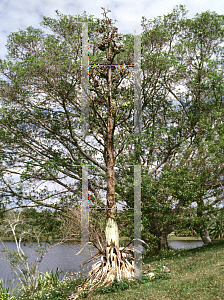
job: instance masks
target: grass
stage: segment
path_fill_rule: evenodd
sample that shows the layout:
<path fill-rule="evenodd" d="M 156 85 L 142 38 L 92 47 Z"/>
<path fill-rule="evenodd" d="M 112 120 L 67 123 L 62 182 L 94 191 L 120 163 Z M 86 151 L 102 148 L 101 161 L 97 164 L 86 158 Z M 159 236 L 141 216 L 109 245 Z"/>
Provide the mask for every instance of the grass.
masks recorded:
<path fill-rule="evenodd" d="M 156 299 L 177 300 L 181 299 L 192 300 L 207 300 L 224 299 L 224 240 L 220 241 L 214 241 L 212 245 L 195 249 L 185 250 L 171 250 L 164 252 L 157 256 L 151 257 L 145 260 L 145 265 L 150 264 L 152 267 L 152 271 L 159 268 L 163 265 L 167 266 L 171 271 L 170 274 L 171 279 L 164 280 L 164 278 L 152 280 L 133 288 L 123 291 L 119 291 L 115 293 L 100 295 L 95 295 L 90 298 L 93 299 L 115 299 L 137 299 L 146 300 Z"/>
<path fill-rule="evenodd" d="M 224 285 L 223 281 L 224 277 L 224 241 L 214 242 L 213 245 L 196 249 L 186 250 L 170 250 L 162 253 L 158 256 L 151 257 L 145 260 L 145 264 L 149 263 L 152 267 L 152 271 L 157 270 L 163 265 L 167 266 L 171 271 L 171 279 L 166 280 L 160 279 L 155 279 L 128 290 L 108 295 L 96 295 L 90 299 L 133 299 L 137 297 L 140 299 L 190 299 L 224 299 Z"/>
<path fill-rule="evenodd" d="M 149 257 L 144 259 L 143 271 L 152 272 L 155 274 L 155 279 L 151 279 L 144 277 L 140 280 L 125 280 L 122 282 L 114 282 L 113 285 L 107 288 L 102 288 L 88 298 L 94 300 L 98 299 L 113 300 L 127 299 L 152 300 L 162 299 L 171 300 L 213 300 L 224 299 L 224 240 L 218 241 L 214 241 L 212 245 L 204 246 L 199 248 L 184 250 L 171 249 L 167 251 L 163 251 L 158 255 Z M 19 300 L 42 300 L 47 299 L 56 300 L 67 299 L 74 289 L 82 281 L 70 280 L 66 282 L 60 282 L 51 286 L 46 287 L 32 296 L 28 294 L 15 298 Z M 170 269 L 170 273 L 163 272 L 163 264 Z"/>

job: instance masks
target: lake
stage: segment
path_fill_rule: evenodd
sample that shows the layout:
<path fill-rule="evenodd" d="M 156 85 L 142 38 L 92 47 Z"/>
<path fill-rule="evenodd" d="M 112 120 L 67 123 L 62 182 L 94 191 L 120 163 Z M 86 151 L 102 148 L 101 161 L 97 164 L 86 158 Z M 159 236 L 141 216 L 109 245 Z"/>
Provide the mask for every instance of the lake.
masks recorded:
<path fill-rule="evenodd" d="M 168 243 L 171 248 L 176 249 L 189 249 L 203 246 L 203 242 L 200 240 L 171 240 L 169 241 L 168 239 Z"/>
<path fill-rule="evenodd" d="M 90 253 L 88 256 L 88 251 L 85 255 L 85 250 L 87 247 L 82 252 L 80 255 L 75 255 L 81 250 L 80 246 L 76 243 L 71 243 L 61 244 L 54 247 L 48 252 L 41 262 L 39 266 L 39 271 L 44 273 L 52 269 L 54 274 L 58 266 L 60 272 L 61 270 L 62 272 L 59 277 L 61 280 L 68 270 L 71 271 L 67 274 L 80 271 L 80 264 L 91 256 L 93 256 L 96 252 L 95 248 L 89 247 Z M 11 286 L 11 280 L 14 279 L 14 287 L 19 281 L 15 275 L 15 273 L 11 274 L 11 269 L 8 261 L 0 259 L 0 279 L 3 279 L 6 287 Z M 36 252 L 29 247 L 28 244 L 25 247 L 21 242 L 21 247 L 24 252 L 24 254 L 28 256 L 28 262 L 34 262 L 36 257 Z M 4 243 L 6 247 L 10 250 L 17 250 L 15 242 L 5 241 Z M 6 253 L 0 253 L 0 258 L 4 258 Z M 87 265 L 89 269 L 93 262 Z M 4 247 L 0 242 L 0 248 Z M 33 243 L 35 247 L 38 243 Z"/>
<path fill-rule="evenodd" d="M 70 271 L 68 275 L 75 272 L 80 272 L 80 264 L 91 256 L 93 256 L 96 252 L 95 248 L 89 247 L 90 253 L 88 256 L 88 252 L 84 253 L 85 249 L 80 255 L 76 255 L 81 248 L 77 243 L 72 242 L 65 244 L 61 244 L 52 248 L 46 255 L 41 262 L 39 267 L 39 271 L 44 273 L 52 269 L 54 274 L 58 266 L 60 272 L 61 270 L 62 272 L 59 277 L 61 280 L 68 270 Z M 11 286 L 12 279 L 15 279 L 13 287 L 19 282 L 19 281 L 15 275 L 11 273 L 11 269 L 9 264 L 7 261 L 0 259 L 0 279 L 3 279 L 4 283 L 7 288 Z M 168 243 L 170 247 L 178 249 L 185 248 L 185 249 L 199 247 L 203 245 L 203 241 L 190 241 L 192 240 L 181 241 L 169 240 Z M 34 261 L 36 257 L 36 254 L 34 250 L 32 252 L 28 244 L 25 246 L 21 243 L 21 248 L 28 257 L 28 262 Z M 15 242 L 5 241 L 4 243 L 6 247 L 10 250 L 16 250 L 16 246 Z M 87 271 L 88 271 L 93 263 L 88 264 Z M 0 253 L 0 257 L 4 257 L 5 255 Z M 0 243 L 0 248 L 3 247 Z M 38 245 L 35 242 L 34 245 Z"/>

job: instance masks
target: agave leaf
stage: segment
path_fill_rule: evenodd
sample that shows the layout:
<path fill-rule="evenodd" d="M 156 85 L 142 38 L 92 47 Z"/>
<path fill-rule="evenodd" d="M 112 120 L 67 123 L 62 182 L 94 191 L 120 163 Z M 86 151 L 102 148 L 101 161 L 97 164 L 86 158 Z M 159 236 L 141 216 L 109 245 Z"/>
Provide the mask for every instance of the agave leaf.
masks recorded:
<path fill-rule="evenodd" d="M 97 253 L 97 254 L 90 258 L 86 260 L 80 264 L 81 267 L 85 264 L 95 259 L 101 255 L 101 253 Z"/>
<path fill-rule="evenodd" d="M 118 260 L 121 261 L 121 254 L 119 249 L 117 249 L 119 248 L 115 246 L 116 251 Z"/>
<path fill-rule="evenodd" d="M 81 253 L 87 244 L 94 244 L 91 242 L 87 242 L 79 252 L 75 254 L 77 255 Z"/>

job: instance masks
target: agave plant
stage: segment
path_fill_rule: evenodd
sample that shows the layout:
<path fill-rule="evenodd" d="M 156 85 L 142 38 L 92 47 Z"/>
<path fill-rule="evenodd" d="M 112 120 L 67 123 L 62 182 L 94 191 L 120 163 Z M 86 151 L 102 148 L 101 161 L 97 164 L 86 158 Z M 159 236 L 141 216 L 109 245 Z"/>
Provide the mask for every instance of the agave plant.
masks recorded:
<path fill-rule="evenodd" d="M 23 289 L 14 290 L 19 286 L 19 282 L 13 289 L 14 278 L 10 287 L 6 288 L 2 279 L 0 281 L 0 299 L 3 300 L 9 300 L 14 299 L 16 295 L 20 293 L 22 290 Z"/>
<path fill-rule="evenodd" d="M 100 257 L 100 261 L 96 262 L 92 267 L 84 283 L 78 287 L 75 295 L 73 294 L 70 299 L 76 299 L 79 295 L 84 293 L 89 294 L 97 288 L 104 286 L 108 286 L 115 278 L 119 281 L 125 278 L 134 278 L 134 251 L 138 250 L 128 247 L 134 240 L 138 240 L 140 239 L 134 239 L 130 242 L 124 247 L 118 247 L 113 243 L 110 244 L 110 246 L 105 246 L 103 238 L 99 231 L 96 229 L 95 233 L 95 237 L 98 243 L 92 242 L 87 242 L 84 246 L 76 255 L 80 254 L 83 250 L 87 244 L 92 244 L 99 251 L 94 256 L 88 259 L 81 264 L 81 268 L 85 264 Z M 142 242 L 148 246 L 143 240 L 140 240 Z"/>

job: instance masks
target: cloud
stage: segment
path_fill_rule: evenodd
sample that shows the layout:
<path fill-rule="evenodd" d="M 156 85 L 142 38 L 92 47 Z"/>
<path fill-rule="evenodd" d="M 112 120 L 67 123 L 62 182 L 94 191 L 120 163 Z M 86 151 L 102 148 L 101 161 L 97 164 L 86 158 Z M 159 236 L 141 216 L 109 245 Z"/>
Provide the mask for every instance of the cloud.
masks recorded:
<path fill-rule="evenodd" d="M 7 40 L 7 36 L 12 32 L 18 31 L 18 29 L 24 29 L 31 25 L 36 28 L 40 28 L 40 23 L 42 20 L 42 15 L 48 16 L 53 18 L 56 16 L 55 11 L 57 9 L 64 14 L 72 14 L 70 15 L 82 14 L 85 10 L 88 14 L 92 14 L 96 17 L 102 18 L 102 11 L 101 7 L 104 7 L 112 11 L 108 15 L 110 18 L 118 20 L 117 25 L 119 32 L 125 33 L 129 33 L 133 32 L 135 22 L 140 23 L 143 15 L 148 19 L 149 19 L 166 14 L 172 11 L 174 6 L 180 4 L 184 4 L 189 11 L 189 17 L 193 17 L 198 12 L 200 13 L 207 10 L 215 11 L 220 14 L 224 14 L 223 0 L 199 0 L 195 1 L 191 0 L 168 0 L 150 0 L 99 0 L 95 1 L 89 0 L 63 0 L 65 1 L 57 0 L 1 0 L 0 5 L 0 16 L 1 20 L 0 27 L 0 39 L 1 43 L 0 52 L 0 58 L 4 57 L 6 53 L 5 45 Z"/>

